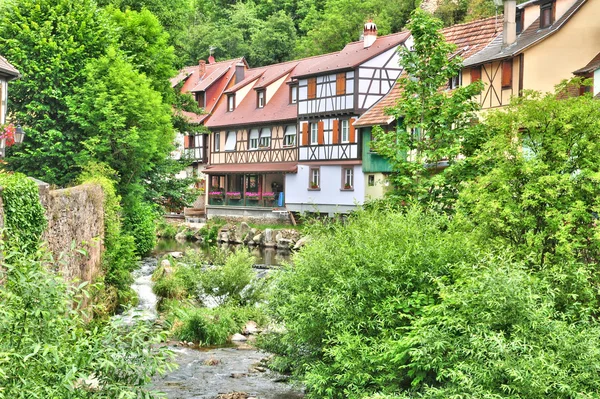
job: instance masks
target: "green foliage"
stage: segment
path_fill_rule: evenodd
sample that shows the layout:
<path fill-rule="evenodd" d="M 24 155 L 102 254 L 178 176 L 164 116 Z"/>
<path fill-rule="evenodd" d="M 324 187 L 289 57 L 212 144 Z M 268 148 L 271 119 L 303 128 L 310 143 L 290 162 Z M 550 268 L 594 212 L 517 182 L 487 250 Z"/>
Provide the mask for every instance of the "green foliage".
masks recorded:
<path fill-rule="evenodd" d="M 205 226 L 200 229 L 198 233 L 203 239 L 205 243 L 216 243 L 218 236 L 219 231 L 222 226 L 226 223 L 224 220 L 216 218 L 208 220 Z"/>
<path fill-rule="evenodd" d="M 156 226 L 157 236 L 163 238 L 175 238 L 176 235 L 178 231 L 177 227 L 173 224 L 167 222 L 163 219 L 161 219 Z"/>
<path fill-rule="evenodd" d="M 34 181 L 19 173 L 10 174 L 4 173 L 0 173 L 0 182 L 3 212 L 4 212 L 4 226 L 5 228 L 3 236 L 6 244 L 13 248 L 17 248 L 26 253 L 35 253 L 39 246 L 40 239 L 47 225 L 44 209 L 40 202 L 38 186 Z"/>
<path fill-rule="evenodd" d="M 255 304 L 261 298 L 261 294 L 264 288 L 264 281 L 258 279 L 255 274 L 252 268 L 255 263 L 255 259 L 248 250 L 241 248 L 233 252 L 227 254 L 224 264 L 216 263 L 202 272 L 200 276 L 200 284 L 201 290 L 204 294 L 214 296 L 222 304 L 228 303 L 241 305 L 243 306 Z"/>
<path fill-rule="evenodd" d="M 101 186 L 104 194 L 104 251 L 102 255 L 102 263 L 105 274 L 104 283 L 116 289 L 116 304 L 127 304 L 132 297 L 130 286 L 133 281 L 131 273 L 137 265 L 137 257 L 135 253 L 135 245 L 133 237 L 124 232 L 122 226 L 122 209 L 120 204 L 121 200 L 115 189 L 115 182 L 109 177 L 114 176 L 114 172 L 104 165 L 98 164 L 89 164 L 79 178 L 80 183 L 93 183 Z"/>
<path fill-rule="evenodd" d="M 124 229 L 134 238 L 136 253 L 140 256 L 144 256 L 150 253 L 156 245 L 156 229 L 155 222 L 157 215 L 152 205 L 142 202 L 135 198 L 127 198 L 124 216 Z"/>
<path fill-rule="evenodd" d="M 445 87 L 450 79 L 460 73 L 462 66 L 461 57 L 452 57 L 457 47 L 445 41 L 441 31 L 442 23 L 421 9 L 415 9 L 408 26 L 414 39 L 414 49 L 400 48 L 400 58 L 407 74 L 399 79 L 401 94 L 398 103 L 386 111 L 398 121 L 396 130 L 386 131 L 377 126 L 373 130 L 375 140 L 372 144 L 379 154 L 388 158 L 394 170 L 391 179 L 394 185 L 392 197 L 401 201 L 411 200 L 447 211 L 451 210 L 456 199 L 458 188 L 465 176 L 457 171 L 461 171 L 462 161 L 456 160 L 459 155 L 468 155 L 473 119 L 479 106 L 472 98 L 482 90 L 483 85 L 479 82 L 457 88 L 451 92 L 439 90 Z M 439 170 L 446 161 L 451 166 Z"/>
<path fill-rule="evenodd" d="M 401 372 L 385 358 L 389 343 L 402 338 L 414 319 L 421 317 L 425 306 L 440 302 L 436 280 L 452 282 L 455 276 L 452 265 L 464 261 L 474 261 L 477 255 L 466 234 L 453 232 L 443 217 L 429 216 L 412 210 L 406 215 L 389 212 L 358 212 L 344 224 L 340 222 L 314 225 L 310 231 L 311 243 L 293 257 L 294 266 L 280 273 L 273 283 L 273 293 L 268 302 L 275 320 L 284 324 L 286 331 L 282 336 L 279 346 L 285 350 L 291 364 L 295 364 L 298 372 L 304 372 L 304 380 L 313 398 L 358 398 L 365 392 L 380 390 L 401 380 Z"/>
<path fill-rule="evenodd" d="M 251 37 L 252 43 L 249 62 L 255 65 L 266 65 L 273 64 L 289 60 L 293 50 L 296 38 L 296 31 L 293 20 L 284 11 L 280 11 L 269 16 L 262 27 L 254 32 Z"/>
<path fill-rule="evenodd" d="M 63 185 L 75 179 L 79 172 L 75 157 L 80 150 L 79 135 L 69 120 L 69 108 L 67 100 L 85 81 L 85 67 L 88 61 L 102 55 L 107 47 L 114 43 L 113 29 L 96 10 L 95 2 L 88 0 L 19 0 L 5 2 L 0 9 L 0 53 L 9 60 L 22 74 L 21 78 L 11 82 L 9 104 L 13 119 L 23 125 L 27 135 L 23 144 L 19 146 L 18 151 L 9 151 L 8 167 L 52 184 Z"/>
<path fill-rule="evenodd" d="M 154 373 L 166 371 L 171 366 L 167 363 L 168 351 L 155 345 L 162 338 L 143 323 L 126 330 L 114 322 L 86 324 L 83 313 L 77 306 L 79 300 L 86 295 L 81 289 L 67 285 L 62 278 L 47 271 L 55 269 L 57 265 L 41 260 L 47 258 L 46 254 L 24 255 L 22 251 L 14 251 L 4 248 L 0 281 L 0 301 L 2 305 L 0 313 L 0 385 L 0 399 L 38 398 L 151 398 L 157 396 L 145 387 Z M 93 383 L 94 378 L 98 383 L 97 391 L 85 385 Z"/>

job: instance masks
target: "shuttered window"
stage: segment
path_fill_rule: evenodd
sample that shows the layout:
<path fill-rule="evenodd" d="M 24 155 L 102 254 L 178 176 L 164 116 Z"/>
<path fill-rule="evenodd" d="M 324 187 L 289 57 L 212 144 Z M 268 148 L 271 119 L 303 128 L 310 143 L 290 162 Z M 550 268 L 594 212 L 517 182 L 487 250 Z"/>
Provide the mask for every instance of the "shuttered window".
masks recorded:
<path fill-rule="evenodd" d="M 513 64 L 514 63 L 512 59 L 508 60 L 504 60 L 502 63 L 502 88 L 504 89 L 513 87 L 512 86 Z"/>
<path fill-rule="evenodd" d="M 251 129 L 250 133 L 249 142 L 249 149 L 253 150 L 254 149 L 258 149 L 259 143 L 259 130 L 256 128 L 252 129 Z"/>
<path fill-rule="evenodd" d="M 285 130 L 284 141 L 284 146 L 294 146 L 296 141 L 296 126 L 294 125 L 288 125 L 290 126 L 286 126 Z"/>
<path fill-rule="evenodd" d="M 269 128 L 262 128 L 261 131 L 260 136 L 259 147 L 264 148 L 270 148 L 271 144 L 271 129 Z"/>
<path fill-rule="evenodd" d="M 481 68 L 480 66 L 478 67 L 471 68 L 470 72 L 471 78 L 471 83 L 482 80 L 481 79 Z"/>
<path fill-rule="evenodd" d="M 308 78 L 308 99 L 312 99 L 316 98 L 316 78 Z"/>
<path fill-rule="evenodd" d="M 236 147 L 236 132 L 234 131 L 229 131 L 227 135 L 225 146 L 225 151 L 235 151 Z"/>
<path fill-rule="evenodd" d="M 346 74 L 344 73 L 338 73 L 336 77 L 336 95 L 345 95 L 346 93 Z"/>

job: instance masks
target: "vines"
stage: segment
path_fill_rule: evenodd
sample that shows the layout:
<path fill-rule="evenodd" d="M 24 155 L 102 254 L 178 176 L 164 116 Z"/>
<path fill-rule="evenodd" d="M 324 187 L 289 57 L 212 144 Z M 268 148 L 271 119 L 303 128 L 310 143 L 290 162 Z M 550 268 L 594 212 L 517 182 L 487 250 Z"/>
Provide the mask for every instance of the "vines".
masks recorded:
<path fill-rule="evenodd" d="M 2 188 L 0 194 L 2 198 L 5 218 L 4 227 L 4 239 L 7 245 L 28 253 L 33 253 L 38 249 L 40 238 L 46 228 L 47 222 L 44 209 L 41 204 L 39 198 L 39 190 L 35 182 L 20 173 L 8 174 L 4 173 L 0 173 L 0 187 Z"/>

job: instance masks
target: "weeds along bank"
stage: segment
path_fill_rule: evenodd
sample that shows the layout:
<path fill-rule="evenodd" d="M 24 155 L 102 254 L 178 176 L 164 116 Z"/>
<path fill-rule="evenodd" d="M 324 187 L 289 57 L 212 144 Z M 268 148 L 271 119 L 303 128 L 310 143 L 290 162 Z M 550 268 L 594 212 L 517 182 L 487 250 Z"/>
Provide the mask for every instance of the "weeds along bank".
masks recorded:
<path fill-rule="evenodd" d="M 0 301 L 2 308 L 0 315 L 0 398 L 13 399 L 37 397 L 44 398 L 74 398 L 157 397 L 145 388 L 153 374 L 169 369 L 169 352 L 151 345 L 162 340 L 162 336 L 149 326 L 142 323 L 127 329 L 110 319 L 97 318 L 90 321 L 90 315 L 97 312 L 97 305 L 93 302 L 83 306 L 88 296 L 86 282 L 77 286 L 67 281 L 55 271 L 71 270 L 79 258 L 75 256 L 56 259 L 41 242 L 42 234 L 51 234 L 50 225 L 63 226 L 58 230 L 67 235 L 70 228 L 76 230 L 63 214 L 57 214 L 54 221 L 46 219 L 37 184 L 20 174 L 0 174 L 0 180 L 4 228 L 0 248 L 2 259 L 0 270 Z M 97 188 L 82 187 L 81 191 L 73 189 L 56 193 L 50 192 L 45 200 L 46 212 L 52 220 L 52 210 L 58 212 L 52 203 L 74 204 L 79 202 L 98 206 L 103 202 L 101 197 L 92 197 Z M 79 253 L 84 258 L 88 255 Z"/>
<path fill-rule="evenodd" d="M 251 321 L 261 326 L 267 325 L 267 320 L 263 310 L 264 300 L 270 281 L 269 277 L 260 276 L 252 269 L 256 259 L 246 249 L 240 249 L 234 252 L 214 248 L 209 258 L 201 252 L 194 250 L 189 250 L 180 258 L 175 259 L 169 256 L 162 259 L 152 278 L 154 282 L 153 291 L 159 297 L 158 308 L 161 313 L 161 320 L 163 325 L 173 338 L 202 346 L 226 344 L 234 334 L 242 333 L 246 325 Z"/>

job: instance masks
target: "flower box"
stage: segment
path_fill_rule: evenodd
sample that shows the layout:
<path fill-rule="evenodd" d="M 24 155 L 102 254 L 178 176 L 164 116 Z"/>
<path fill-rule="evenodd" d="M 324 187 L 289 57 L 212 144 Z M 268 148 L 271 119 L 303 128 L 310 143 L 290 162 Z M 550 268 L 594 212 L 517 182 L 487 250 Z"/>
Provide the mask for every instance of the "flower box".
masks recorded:
<path fill-rule="evenodd" d="M 216 199 L 222 199 L 223 197 L 223 193 L 221 192 L 216 191 L 212 192 L 208 192 L 209 198 Z"/>
<path fill-rule="evenodd" d="M 226 194 L 227 198 L 233 200 L 237 200 L 241 199 L 241 192 L 227 192 Z"/>
<path fill-rule="evenodd" d="M 273 200 L 275 199 L 275 196 L 273 192 L 264 192 L 262 195 L 263 199 L 272 201 Z"/>
<path fill-rule="evenodd" d="M 245 198 L 248 200 L 258 201 L 260 199 L 259 194 L 258 192 L 246 192 L 245 194 Z"/>

